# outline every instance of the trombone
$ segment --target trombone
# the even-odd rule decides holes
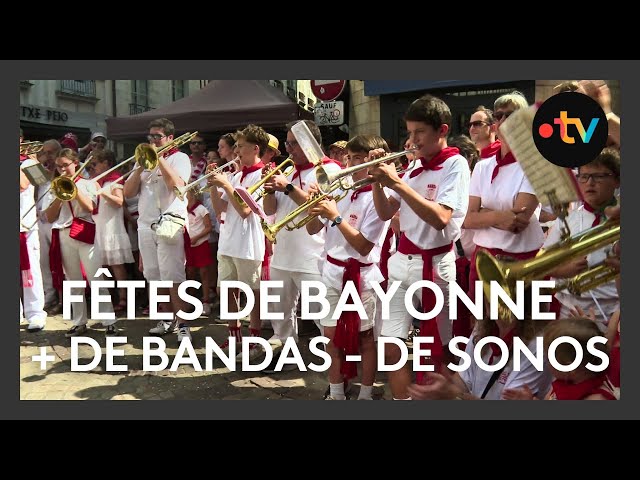
[[[29,155],[34,154],[40,152],[43,148],[43,142],[35,141],[24,142],[20,143],[20,155]]]
[[[268,240],[275,243],[277,234],[282,228],[290,231],[304,227],[312,220],[317,216],[315,215],[307,215],[297,222],[294,222],[294,219],[303,212],[311,208],[321,201],[331,197],[337,202],[343,199],[350,193],[349,189],[344,189],[343,193],[337,196],[330,195],[339,188],[343,188],[340,181],[336,181],[331,186],[327,192],[319,192],[313,195],[304,203],[300,205],[288,214],[280,221],[270,225],[263,220],[261,222],[263,231]]]
[[[316,166],[316,177],[319,188],[321,192],[327,192],[336,181],[342,182],[343,179],[358,171],[369,168],[388,161],[398,159],[417,150],[415,147],[401,152],[391,154],[363,163],[359,165],[340,170],[334,173],[328,173],[322,165]],[[344,185],[343,189],[351,189],[355,190],[376,182],[372,179],[364,179],[354,183]],[[401,173],[406,172],[415,165],[416,159],[414,158],[405,169],[400,165],[396,165],[396,172]]]
[[[294,171],[295,167],[292,158],[289,157],[274,168],[268,165],[266,168],[266,172],[258,182],[248,188],[244,189],[249,196],[253,195],[260,188],[273,176],[278,173],[279,173],[287,177]],[[237,192],[238,189],[243,189],[243,187],[237,187],[234,196],[235,200],[242,206],[246,206],[246,203]],[[254,200],[258,201],[267,194],[264,188],[259,191],[256,199]]]
[[[184,186],[180,187],[178,186],[174,187],[174,194],[182,201],[184,200],[186,192],[192,189],[198,185],[203,181],[216,174],[223,172],[225,168],[234,163],[235,163],[235,159],[228,162],[221,166],[218,166],[214,169],[209,172],[198,179]],[[202,193],[210,188],[207,184],[196,192],[198,194]]]

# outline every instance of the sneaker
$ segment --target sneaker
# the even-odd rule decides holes
[[[228,338],[220,347],[223,352],[225,356],[229,357],[229,348],[230,344],[228,340]],[[241,342],[236,342],[236,352],[241,352],[242,345]],[[212,353],[215,355],[215,352]]]
[[[27,327],[27,331],[31,333],[39,332],[40,331],[44,329],[46,324],[44,323],[39,324],[37,323],[30,323]]]
[[[265,351],[261,344],[251,344],[249,348],[248,355],[250,364],[254,363],[254,359],[255,360],[263,356],[265,353]],[[240,351],[236,357],[236,363],[242,363],[243,351]]]
[[[119,331],[116,325],[117,324],[112,324],[108,326],[107,326],[105,331],[105,335],[109,336],[114,335],[116,335],[118,332]]]
[[[178,329],[177,333],[177,337],[179,342],[181,342],[183,338],[188,338],[190,342],[192,339],[189,327],[187,326],[182,326]]]
[[[79,336],[85,334],[88,330],[86,325],[76,325],[71,328],[65,333],[65,337],[69,338],[70,337]]]
[[[162,320],[157,323],[156,327],[151,328],[149,331],[150,334],[157,335],[164,335],[173,332],[175,328],[173,322],[167,322]]]

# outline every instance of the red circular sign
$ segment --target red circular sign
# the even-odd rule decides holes
[[[330,101],[335,99],[340,96],[344,89],[346,84],[346,80],[311,80],[311,90],[318,99],[324,101]]]

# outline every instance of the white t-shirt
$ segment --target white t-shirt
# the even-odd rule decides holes
[[[274,253],[271,262],[271,267],[287,271],[307,273],[319,273],[318,266],[318,261],[322,258],[324,250],[325,234],[324,229],[314,235],[309,235],[304,227],[290,231],[283,228],[277,235],[273,249]],[[275,216],[275,222],[279,222],[291,212],[299,206],[293,199],[281,192],[276,192],[277,209]],[[306,191],[310,183],[317,181],[314,167],[301,172],[299,177],[292,181],[295,170],[287,178],[297,187]],[[323,165],[327,173],[332,173],[341,170],[340,166],[332,162]],[[297,223],[308,214],[305,210],[294,219]]]
[[[34,205],[35,201],[34,196],[35,186],[30,184],[25,190],[20,193],[20,232],[32,231],[38,229],[37,212]],[[37,160],[26,158],[20,165],[21,168],[28,167],[37,164]],[[32,226],[30,230],[29,230],[23,225]],[[24,216],[27,211],[29,211],[25,218]]]
[[[166,213],[172,213],[180,216],[185,219],[187,218],[187,201],[178,199],[174,192],[169,190],[163,178],[160,168],[158,167],[153,171],[142,171],[140,178],[140,190],[138,206],[139,215],[138,222],[138,230],[147,230],[151,228],[151,224],[156,223],[159,219],[161,214]],[[191,163],[189,157],[185,154],[181,152],[176,152],[164,160],[173,169],[187,184],[190,177],[191,171]]]
[[[550,389],[552,378],[551,374],[545,371],[538,371],[525,355],[520,354],[520,371],[513,371],[513,355],[485,396],[485,400],[500,400],[504,389],[509,388],[522,388],[527,385],[538,398],[544,398]],[[472,358],[470,367],[459,374],[471,394],[480,398],[493,374],[481,368],[474,361],[473,352],[475,345],[472,335],[464,351]],[[491,357],[491,349],[488,344],[483,350],[482,359],[486,365]],[[534,338],[527,345],[531,352],[536,356],[536,339]]]
[[[204,217],[209,215],[208,210],[200,203],[194,210],[188,213],[189,233],[190,237],[193,238],[199,235],[203,232],[205,228]],[[195,245],[191,245],[194,247],[198,246],[208,241],[208,237],[204,237],[199,239]]]
[[[222,194],[221,199],[228,202],[224,222],[224,226],[220,231],[218,246],[218,253],[236,258],[263,261],[265,252],[265,238],[262,229],[260,219],[256,214],[250,213],[244,220],[231,203],[237,201],[233,198],[229,199],[226,192]],[[235,188],[241,185],[246,188],[258,182],[262,176],[262,170],[257,170],[246,175],[241,183],[242,172],[238,172],[233,175],[230,180],[231,185]],[[261,199],[258,204],[262,203]]]
[[[501,167],[498,174],[491,184],[491,178],[497,161],[495,156],[477,164],[472,174],[469,190],[469,195],[481,198],[481,207],[497,211],[512,209],[518,193],[536,194],[518,161]],[[478,247],[498,248],[511,253],[522,253],[539,249],[545,239],[536,214],[530,218],[530,224],[521,232],[517,234],[493,227],[475,229],[474,242]]]
[[[385,239],[387,231],[390,225],[390,221],[382,221],[378,216],[373,203],[373,192],[362,192],[353,202],[350,194],[338,203],[338,209],[341,213],[342,221],[347,223],[357,230],[368,240],[375,244],[367,256],[361,256],[347,241],[337,226],[332,227],[330,222],[326,220],[325,253],[332,258],[343,261],[353,258],[362,263],[372,263],[373,265],[360,268],[361,280],[361,291],[371,289],[371,282],[383,282],[384,278],[378,267],[380,260],[382,245]],[[324,280],[332,287],[338,290],[342,290],[342,279],[345,268],[325,261],[321,261],[318,265]],[[340,189],[336,191],[336,195],[344,193]]]
[[[424,171],[413,178],[409,178],[412,170],[407,172],[402,179],[409,186],[427,199],[448,207],[453,210],[451,219],[443,230],[438,230],[419,218],[410,206],[405,204],[398,193],[390,189],[386,189],[387,194],[400,202],[400,223],[402,231],[413,244],[422,249],[431,249],[447,245],[459,237],[462,224],[466,215],[468,204],[470,174],[467,160],[458,154],[450,157],[441,165],[442,169]],[[414,168],[421,168],[421,163],[417,162]]]
[[[94,224],[92,216],[92,212],[88,212],[79,205],[77,200],[73,200],[71,201],[63,202],[58,218],[52,223],[52,229],[62,229],[71,226],[73,220],[73,216],[70,209],[73,208],[73,213],[76,218],[80,218]],[[97,200],[95,182],[92,180],[82,179],[76,182],[76,185],[79,191],[90,198],[93,203],[93,207],[95,208]]]
[[[608,316],[603,320],[605,324],[608,323],[609,317],[611,312],[616,310],[619,298],[614,279],[588,291],[579,296],[574,296],[565,290],[557,293],[556,298],[563,304],[571,308],[575,305],[580,306],[587,314],[589,308],[594,306],[593,296],[599,301],[604,300],[608,305],[603,309]],[[567,222],[572,236],[585,230],[592,228],[593,221],[596,219],[595,214],[587,211],[582,204],[577,209],[570,212],[567,217]],[[557,219],[549,230],[547,237],[544,243],[544,248],[548,248],[552,245],[560,241],[562,223],[561,219]],[[587,261],[590,269],[605,259],[611,249],[611,245],[606,246],[587,255]],[[598,309],[595,307],[596,315],[599,316]],[[561,278],[556,281],[562,281]]]

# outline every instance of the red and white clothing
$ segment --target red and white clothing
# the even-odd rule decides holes
[[[83,267],[89,287],[94,280],[105,280],[101,276],[96,278],[95,274],[102,265],[102,256],[97,244],[88,244],[70,237],[69,232],[74,217],[93,223],[92,213],[84,210],[76,200],[63,203],[58,217],[53,224],[53,235],[59,235],[59,242],[63,268],[66,280],[83,281]],[[85,288],[71,288],[71,294],[82,296],[83,302],[75,302],[71,303],[72,315],[73,326],[84,325],[89,321],[85,296]],[[96,203],[95,186],[92,180],[82,179],[76,182],[78,190],[91,199],[95,210]],[[113,313],[113,307],[111,302],[101,302],[98,309],[102,313]],[[115,317],[110,320],[100,320],[106,326],[116,323]],[[108,291],[102,287],[99,294],[108,296]],[[55,242],[52,238],[52,251]],[[73,216],[71,212],[73,208]]]
[[[453,243],[459,235],[468,207],[469,181],[470,175],[467,160],[454,149],[446,148],[430,161],[437,164],[434,169],[420,170],[419,174],[411,176],[413,172],[423,168],[420,162],[409,172],[403,176],[403,181],[426,199],[448,207],[452,210],[452,216],[445,229],[437,230],[417,216],[395,191],[385,190],[389,196],[400,202],[400,223],[403,233],[399,243],[397,252],[388,261],[389,285],[396,280],[402,283],[390,303],[389,318],[382,321],[382,335],[407,338],[412,321],[412,317],[405,307],[404,299],[407,289],[414,283],[432,276],[432,281],[442,290],[445,300],[444,307],[436,318],[438,333],[442,344],[447,344],[451,338],[452,326],[449,316],[448,292],[450,282],[455,282],[456,278],[455,256]],[[407,253],[406,245],[411,244],[432,258],[430,267],[424,268],[423,254]],[[417,289],[414,296],[414,305],[424,301],[422,289]],[[423,305],[424,311],[432,311],[433,305]]]
[[[580,383],[573,384],[563,380],[554,380],[552,383],[552,389],[545,399],[548,400],[582,400],[593,395],[601,395],[607,400],[619,400],[620,393],[618,388],[614,386],[607,376],[607,372],[603,372]]]
[[[202,233],[205,229],[204,217],[209,215],[208,210],[200,202],[192,209],[188,209],[189,234],[191,238],[194,238]],[[195,247],[208,241],[207,237],[200,238],[195,244],[191,245]]]
[[[570,309],[578,306],[588,313],[589,308],[593,308],[596,314],[596,318],[602,330],[607,325],[611,316],[619,307],[619,298],[614,279],[588,291],[576,297],[565,290],[557,293],[554,297],[563,305],[557,318],[565,318],[569,316]],[[570,230],[571,236],[591,228],[599,223],[595,213],[590,211],[582,205],[569,213],[566,220]],[[560,241],[561,228],[563,224],[559,218],[549,230],[543,248],[547,248]],[[587,255],[587,261],[590,268],[605,260],[611,246],[609,245]],[[561,282],[562,279],[555,279]]]
[[[194,244],[191,242],[191,238],[194,238],[202,233],[205,229],[204,217],[209,216],[209,212],[200,202],[188,209],[189,234],[185,234],[185,244],[186,266],[189,267],[200,268],[213,264],[208,238],[208,236],[201,238]]]
[[[552,376],[548,371],[538,371],[525,355],[520,355],[520,371],[513,371],[513,356],[510,357],[508,362],[485,396],[485,400],[501,400],[503,389],[518,389],[528,386],[536,397],[542,398],[549,392]],[[472,360],[469,368],[459,373],[471,394],[476,396],[481,397],[494,372],[487,372],[473,361],[474,355],[475,342],[472,335],[464,350],[470,356]],[[496,357],[490,362],[493,353],[489,345],[484,348],[481,357],[486,365],[498,363],[500,356]],[[531,352],[536,356],[536,340],[535,338],[526,345]]]
[[[125,228],[129,237],[132,252],[140,250],[139,249],[137,227],[137,220],[139,216],[138,209],[138,205],[139,195],[129,198],[125,198],[125,204],[124,208],[127,208],[131,221],[125,221]]]
[[[237,201],[233,198],[228,198],[226,191],[220,196],[227,204],[224,228],[221,228],[218,245],[218,254],[243,259],[263,262],[265,250],[264,234],[262,230],[260,219],[256,214],[250,213],[244,220],[231,203]],[[230,179],[231,185],[235,188],[239,186],[246,188],[258,182],[262,176],[261,168],[258,168],[242,177],[242,171],[236,172]]]
[[[189,158],[191,162],[191,175],[188,183],[192,183],[203,175],[206,169],[207,161],[206,157],[202,156],[201,158],[197,159],[194,158],[193,155],[190,155]]]
[[[297,338],[297,331],[296,306],[303,281],[322,281],[318,265],[323,257],[325,240],[325,234],[324,230],[314,235],[309,235],[305,228],[288,231],[284,228],[277,234],[277,240],[273,247],[273,254],[270,265],[270,276],[272,281],[283,281],[283,288],[273,290],[281,296],[281,304],[269,303],[269,312],[282,312],[285,320],[272,320],[271,324],[274,330],[274,336],[284,342],[289,337]],[[306,191],[310,183],[317,182],[314,165],[309,164],[304,166],[298,167],[286,178],[298,188]],[[288,196],[281,192],[275,192],[277,207],[275,218],[275,223],[281,220],[299,206]],[[333,173],[342,169],[338,164],[324,159],[323,166],[328,173]],[[319,312],[321,307],[319,303],[313,302],[310,306],[311,312]],[[304,211],[293,220],[298,222],[309,213]],[[317,326],[321,329],[320,321],[315,321]]]
[[[20,310],[29,324],[30,328],[44,327],[47,315],[44,309],[45,300],[40,261],[40,244],[38,230],[37,212],[34,206],[34,186],[30,184],[25,190],[20,192],[20,216],[21,222],[19,226],[20,242],[20,266],[23,297],[20,301]],[[36,164],[36,160],[28,158],[21,162],[21,168]],[[29,209],[31,209],[24,219],[23,218]]]
[[[491,179],[497,166],[497,155],[485,161],[478,162],[473,171],[469,188],[469,196],[481,198],[481,207],[497,211],[506,210],[512,210],[518,193],[536,194],[518,161],[499,167],[497,175]],[[493,227],[475,229],[474,242],[478,247],[497,248],[509,253],[520,253],[538,250],[543,244],[544,236],[537,217],[532,215],[529,225],[520,233],[515,233]]]
[[[45,305],[55,301],[57,297],[57,292],[53,285],[52,275],[50,269],[49,254],[52,236],[52,223],[47,220],[45,211],[50,204],[54,197],[50,190],[50,183],[37,187],[37,198],[40,199],[36,207],[38,214],[38,231],[40,243],[40,262],[42,277],[45,299]]]

